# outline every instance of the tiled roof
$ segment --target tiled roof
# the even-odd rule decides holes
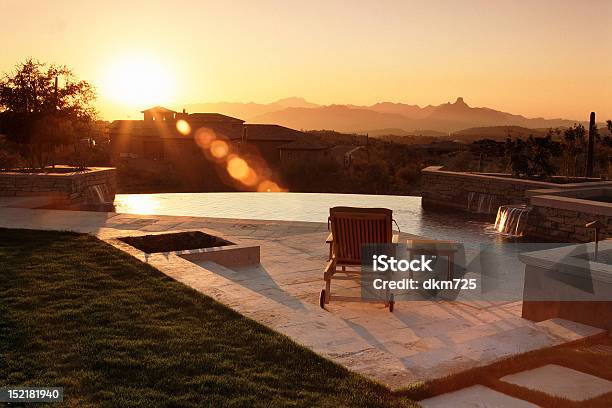
[[[153,112],[172,113],[177,113],[174,111],[160,106],[157,106],[141,111],[141,113],[149,112]]]
[[[208,122],[225,122],[244,123],[244,120],[229,116],[217,113],[191,113],[188,118],[195,121]]]
[[[303,132],[282,126],[269,124],[245,124],[247,143],[249,140],[258,141],[281,141],[292,142],[303,138],[307,135]]]

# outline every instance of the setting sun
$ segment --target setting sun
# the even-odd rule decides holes
[[[147,57],[128,57],[116,61],[108,67],[105,80],[101,92],[107,97],[120,104],[136,107],[167,103],[173,92],[173,79],[167,67],[155,59]]]

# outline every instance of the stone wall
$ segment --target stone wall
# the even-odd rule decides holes
[[[547,207],[542,207],[536,206],[529,212],[528,221],[524,229],[524,234],[530,237],[539,238],[563,242],[589,242],[594,240],[594,231],[585,228],[585,224],[596,219],[598,219],[607,225],[610,218],[576,211]],[[601,237],[605,237],[612,236],[611,231],[607,230],[600,234]]]
[[[440,166],[431,166],[422,170],[422,207],[439,207],[456,209],[464,211],[481,212],[487,214],[496,214],[499,206],[511,204],[527,204],[526,191],[531,189],[558,188],[558,184],[553,183],[518,179],[503,175],[445,171]],[[485,202],[485,208],[479,211],[473,207],[481,201]]]
[[[602,227],[599,234],[600,239],[612,238],[612,204],[600,202],[588,201],[568,197],[549,195],[531,196],[529,205],[533,209],[529,212],[528,220],[524,230],[525,234],[532,237],[563,242],[587,242],[594,241],[594,229],[584,227],[588,222],[599,221]]]
[[[113,203],[116,191],[116,172],[114,168],[89,168],[88,170],[71,172],[43,173],[0,172],[0,196],[46,196],[53,197],[53,201],[59,205],[73,206],[78,205],[101,204],[101,200],[108,203]],[[59,166],[58,171],[67,170]]]
[[[457,172],[443,170],[441,166],[431,166],[422,170],[422,206],[426,208],[446,208],[495,215],[499,206],[504,205],[520,205],[529,203],[529,196],[536,194],[542,194],[553,189],[557,192],[572,190],[588,187],[612,187],[612,182],[607,181],[597,182],[592,179],[583,179],[575,178],[570,181],[584,180],[589,182],[577,182],[562,184],[558,183],[512,178],[509,174]],[[476,207],[480,206],[480,212]]]

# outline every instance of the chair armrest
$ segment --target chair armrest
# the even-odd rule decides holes
[[[331,259],[327,264],[324,271],[324,276],[326,277],[330,277],[335,273],[336,269],[336,261],[335,259]]]
[[[333,241],[333,234],[330,232],[325,242],[328,243],[332,243]]]
[[[394,234],[392,237],[392,243],[395,244],[399,243],[399,234]]]

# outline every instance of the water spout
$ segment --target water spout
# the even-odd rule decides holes
[[[98,184],[100,185],[95,185],[87,187],[87,199],[88,203],[93,204],[109,204],[111,201],[111,195],[106,184]]]
[[[468,211],[481,214],[493,214],[496,207],[496,202],[498,202],[498,197],[492,194],[477,192],[468,192],[468,198],[467,207]]]
[[[522,224],[520,220],[525,220],[530,209],[523,205],[504,205],[499,207],[494,227],[497,232],[507,235],[519,237],[523,235],[524,221]]]

